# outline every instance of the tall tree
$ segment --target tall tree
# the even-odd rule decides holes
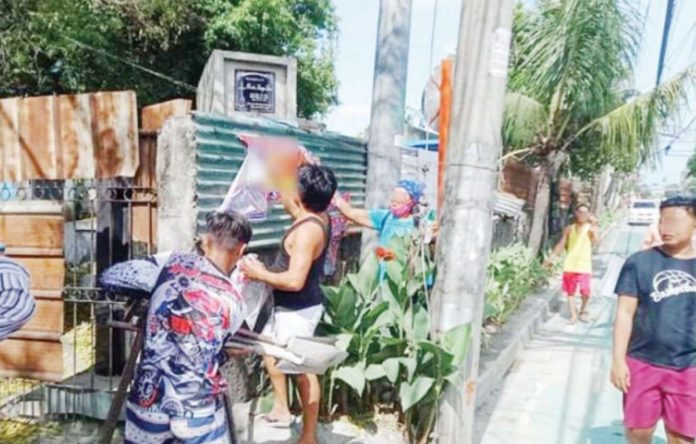
[[[687,177],[692,179],[696,179],[696,153],[689,158],[689,159],[687,163]]]
[[[515,19],[513,53],[503,135],[508,156],[523,156],[541,169],[530,236],[530,246],[537,252],[542,245],[550,203],[550,186],[563,168],[577,166],[580,173],[591,175],[607,164],[622,172],[631,171],[654,156],[656,131],[661,123],[676,112],[685,96],[686,88],[696,82],[696,65],[647,93],[638,95],[622,91],[622,87],[631,81],[634,60],[638,49],[642,23],[633,0],[541,0],[534,9],[517,8]]]
[[[303,117],[312,117],[325,112],[336,102],[337,81],[334,70],[334,45],[337,32],[335,12],[331,0],[0,0],[0,97],[21,94],[45,94],[53,92],[78,92],[103,89],[136,89],[142,105],[174,97],[191,97],[208,56],[213,49],[225,49],[295,57],[298,61],[298,113]],[[146,71],[155,71],[169,78],[169,82]]]

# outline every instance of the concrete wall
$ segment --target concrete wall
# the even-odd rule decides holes
[[[196,155],[195,126],[190,116],[171,118],[165,123],[158,138],[157,159],[158,218],[158,228],[157,239],[158,251],[162,252],[172,250],[186,250],[192,248],[196,232],[196,220],[198,212],[196,204]]]

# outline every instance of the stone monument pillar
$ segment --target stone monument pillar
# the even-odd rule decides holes
[[[242,114],[261,115],[276,119],[295,121],[297,116],[296,94],[297,62],[292,58],[228,51],[214,50],[205,67],[198,85],[197,102],[196,107],[198,111],[230,116]]]

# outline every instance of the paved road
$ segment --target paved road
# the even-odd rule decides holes
[[[611,286],[624,257],[640,248],[645,229],[640,227],[619,226],[608,234],[595,259],[595,278],[593,283],[597,294],[592,300],[589,307],[591,318],[590,322],[568,327],[565,309],[545,323],[508,375],[497,396],[477,412],[478,435],[482,444],[547,444],[617,444],[625,442],[622,425],[621,396],[608,381],[611,362],[611,338],[615,298],[609,295]],[[661,431],[654,443],[659,444],[666,443]]]

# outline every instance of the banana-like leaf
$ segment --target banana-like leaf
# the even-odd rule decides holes
[[[426,396],[428,392],[433,386],[435,382],[435,379],[429,377],[421,376],[417,377],[411,384],[405,381],[401,383],[399,391],[400,399],[402,408],[405,412],[415,405]]]
[[[337,369],[334,373],[334,378],[339,379],[343,381],[356,391],[358,396],[362,396],[366,384],[365,365],[365,361],[361,361],[352,366],[343,366]]]
[[[368,381],[373,381],[381,378],[386,376],[386,372],[382,364],[371,364],[366,368],[365,372],[365,376]]]
[[[399,358],[390,358],[385,360],[382,364],[383,367],[388,380],[393,384],[397,381],[399,373],[400,365]]]
[[[421,341],[427,339],[430,329],[430,318],[426,310],[422,307],[418,307],[413,318],[413,337],[415,341]]]
[[[445,350],[454,356],[454,365],[461,365],[466,358],[469,346],[471,331],[471,324],[463,324],[447,331],[443,334],[442,341],[442,345]]]

